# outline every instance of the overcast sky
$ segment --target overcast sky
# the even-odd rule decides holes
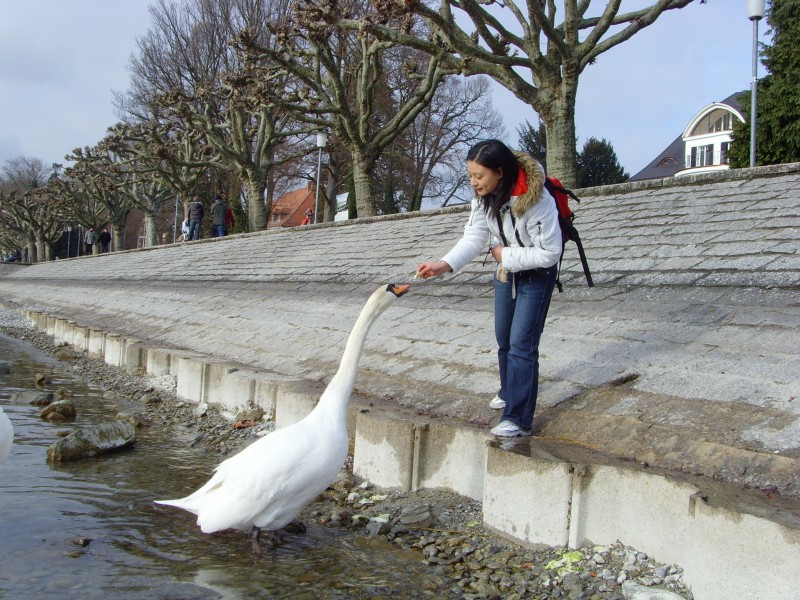
[[[77,146],[95,145],[115,121],[111,91],[126,91],[129,82],[128,63],[136,48],[136,39],[148,31],[150,20],[148,0],[0,0],[0,167],[15,156],[39,157],[47,163],[65,162],[64,155]],[[733,92],[750,89],[752,62],[752,23],[747,19],[746,0],[696,0],[686,8],[670,11],[630,40],[601,55],[580,77],[576,115],[579,151],[588,137],[604,138],[612,144],[623,167],[633,176],[681,133],[693,116],[708,104],[725,99]],[[503,89],[495,92],[496,103],[505,117],[509,144],[517,144],[516,128],[526,120],[537,125],[538,115]],[[625,10],[652,4],[653,0],[622,0]],[[763,40],[767,24],[763,20],[758,28]]]

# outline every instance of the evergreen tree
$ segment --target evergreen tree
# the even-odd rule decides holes
[[[532,125],[527,121],[518,127],[517,131],[518,135],[518,144],[520,149],[538,160],[547,172],[546,155],[546,150],[547,146],[545,125],[540,118],[538,128],[534,129]]]
[[[619,163],[618,159],[611,143],[604,139],[600,140],[593,137],[587,140],[581,152],[577,157],[578,169],[578,187],[583,188],[625,182],[630,176]]]
[[[761,52],[763,58],[762,63],[769,73],[757,83],[756,152],[756,165],[780,164],[800,161],[800,88],[797,83],[800,77],[800,2],[785,0],[772,0],[766,15],[767,22],[771,29],[772,45],[763,45]],[[732,144],[729,153],[730,165],[735,168],[749,167],[750,161],[750,132],[751,94],[745,93],[738,98],[747,121],[734,124]]]

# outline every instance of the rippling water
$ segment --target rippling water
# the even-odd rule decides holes
[[[12,339],[0,335],[0,359],[14,361],[11,374],[0,373],[0,403],[15,427],[15,441],[10,458],[0,469],[0,598],[123,598],[127,599],[384,598],[446,597],[447,581],[438,571],[422,564],[418,554],[398,550],[385,541],[373,540],[340,530],[310,527],[305,535],[289,535],[286,544],[256,559],[251,553],[248,534],[239,531],[202,535],[191,513],[154,505],[153,499],[181,497],[205,482],[220,457],[189,446],[190,433],[154,427],[138,429],[135,449],[99,458],[53,466],[47,463],[46,452],[60,432],[107,420],[133,406],[89,386],[72,376],[57,362]],[[78,414],[76,421],[56,425],[39,419],[39,408],[11,400],[15,391],[35,388],[35,373],[45,373],[53,380],[45,390],[63,387],[72,391]],[[74,542],[83,539],[93,540],[85,547]]]

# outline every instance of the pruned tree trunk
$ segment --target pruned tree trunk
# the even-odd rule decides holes
[[[120,226],[120,225],[115,224],[113,228],[112,240],[113,244],[112,248],[115,251],[119,250],[124,249],[124,225]],[[99,245],[94,243],[93,248],[93,254],[99,254]]]
[[[264,194],[266,187],[265,181],[256,181],[251,178],[244,178],[245,188],[248,211],[248,231],[252,232],[267,229],[267,221],[268,209]]]
[[[156,207],[156,212],[151,212],[149,211],[144,213],[145,236],[144,245],[146,247],[152,247],[158,245],[157,220],[158,213]]]
[[[355,160],[353,166],[353,178],[356,200],[356,205],[358,217],[362,218],[376,215],[375,203],[373,196],[372,184],[369,165],[363,160]]]

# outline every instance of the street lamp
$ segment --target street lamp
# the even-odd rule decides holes
[[[322,150],[326,147],[328,135],[326,131],[322,130],[316,133],[316,142],[318,149],[317,181],[316,188],[315,208],[314,217],[314,223],[318,223],[318,212],[320,188],[321,164]]]
[[[747,0],[747,7],[748,17],[753,23],[752,75],[751,94],[751,120],[750,143],[750,168],[756,167],[756,115],[757,93],[757,73],[758,21],[765,15],[765,0]]]
[[[71,257],[70,256],[71,242],[71,235],[72,227],[71,225],[67,225],[66,230],[68,234],[68,236],[67,258]]]

